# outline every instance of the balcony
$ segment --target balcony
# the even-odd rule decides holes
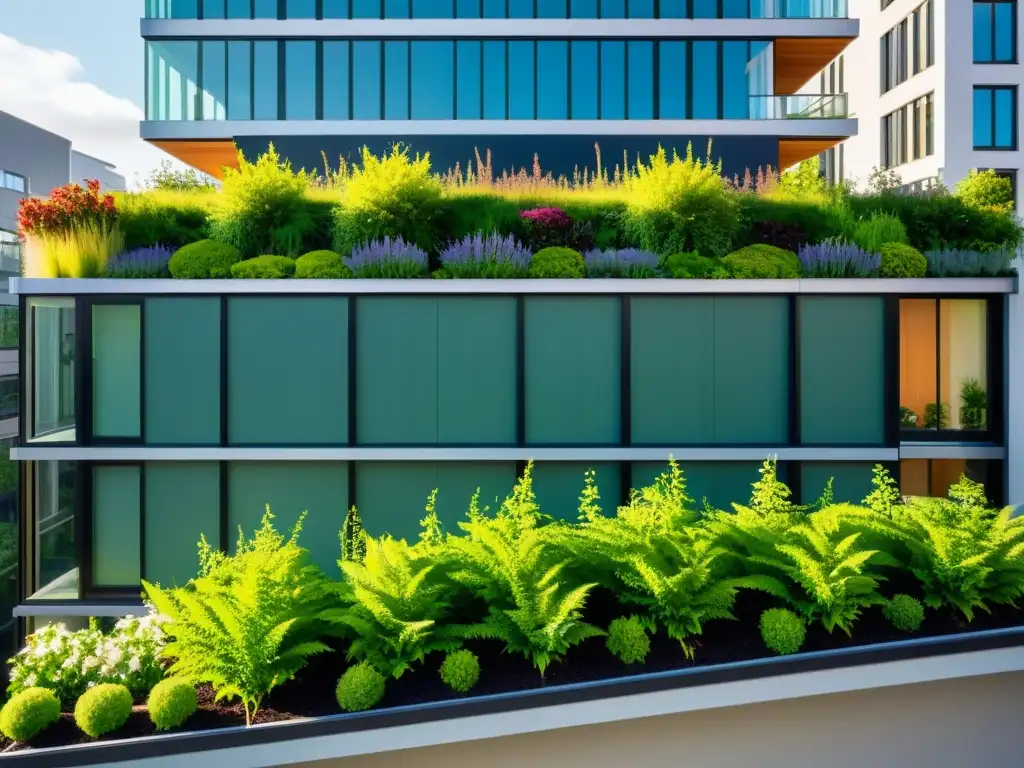
[[[848,94],[796,94],[792,95],[767,95],[750,97],[750,110],[749,119],[760,120],[844,119],[849,117],[848,102]]]

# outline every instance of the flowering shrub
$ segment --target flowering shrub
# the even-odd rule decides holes
[[[872,277],[877,275],[881,265],[881,256],[877,253],[870,253],[855,244],[837,240],[827,240],[819,244],[802,246],[798,253],[805,276],[838,278],[845,277]]]
[[[345,263],[357,278],[403,278],[418,277],[426,274],[428,267],[428,257],[426,251],[413,244],[408,243],[401,237],[395,238],[386,237],[355,247]]]
[[[85,189],[77,184],[69,184],[52,190],[48,199],[26,198],[20,201],[18,219],[20,232],[26,236],[68,232],[73,226],[84,224],[112,225],[117,220],[117,212],[113,195],[100,195],[100,184],[98,180],[89,180]]]
[[[175,250],[162,245],[158,244],[151,247],[136,248],[122,253],[114,257],[107,265],[107,274],[113,278],[170,278],[169,261]]]
[[[165,640],[160,625],[162,618],[152,613],[143,617],[127,617],[119,620],[109,635],[93,628],[70,632],[64,624],[47,624],[28,638],[26,646],[8,662],[12,666],[8,696],[33,686],[52,689],[64,703],[72,703],[87,689],[101,683],[121,683],[134,693],[145,693],[162,678],[162,669],[159,659]]]
[[[485,237],[482,233],[468,236],[461,240],[448,246],[440,255],[440,260],[446,276],[460,278],[510,278],[525,277],[528,272],[532,253],[526,248],[512,235],[506,237],[495,232]]]
[[[631,248],[619,250],[607,250],[593,249],[584,254],[584,260],[588,277],[607,277],[646,278],[654,276],[659,264],[659,258],[656,254]]]
[[[556,207],[546,207],[520,211],[520,218],[526,228],[529,244],[531,251],[536,252],[546,247],[559,246],[570,246],[573,238],[573,221],[565,211]]]

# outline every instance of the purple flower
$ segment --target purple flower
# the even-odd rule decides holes
[[[428,268],[428,256],[424,250],[413,244],[407,243],[400,237],[393,239],[386,237],[382,240],[377,240],[355,247],[345,262],[356,278],[399,278],[418,277],[424,275]]]
[[[928,263],[928,273],[938,277],[998,276],[1009,272],[1013,254],[1002,250],[987,252],[960,250],[944,250],[940,251],[929,251],[924,254]]]
[[[175,250],[166,246],[158,245],[138,248],[123,252],[110,261],[107,266],[108,277],[116,278],[170,278],[169,261]]]
[[[830,239],[814,245],[805,245],[800,248],[798,255],[801,262],[804,275],[808,277],[868,277],[877,276],[881,263],[881,254],[867,252],[853,243]]]
[[[485,237],[482,233],[468,236],[463,239],[448,246],[440,255],[440,260],[444,269],[451,277],[462,278],[504,278],[525,277],[528,271],[532,253],[511,235],[503,237],[496,231]]]
[[[607,250],[593,249],[583,255],[588,277],[611,277],[642,278],[653,277],[656,273],[660,259],[656,254],[636,249],[629,248],[620,250]]]

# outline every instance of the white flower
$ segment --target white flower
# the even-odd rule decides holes
[[[139,657],[136,655],[131,658],[128,664],[129,670],[133,672],[138,672],[141,668],[141,663]]]
[[[35,684],[37,679],[35,674],[30,674],[25,680],[25,687],[33,687]]]
[[[34,656],[39,657],[46,655],[48,649],[44,645],[40,644],[35,648],[33,652]]]
[[[91,669],[100,665],[100,659],[94,656],[89,656],[82,662],[82,668],[83,672],[87,672]]]
[[[70,656],[62,663],[61,667],[65,669],[71,668],[75,663],[75,658]]]
[[[106,654],[107,663],[112,666],[114,666],[122,660],[123,656],[122,650],[116,646],[108,647]]]
[[[113,668],[105,664],[100,667],[100,674],[104,676],[110,675],[114,671]]]

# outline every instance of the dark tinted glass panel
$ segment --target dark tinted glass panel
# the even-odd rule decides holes
[[[226,10],[225,0],[203,0],[202,5],[204,19],[224,19]]]
[[[253,48],[254,52],[253,72],[254,82],[254,120],[279,120],[278,99],[278,43],[274,41],[256,41]]]
[[[692,0],[692,18],[718,18],[718,0]]]
[[[316,0],[286,0],[286,18],[293,19],[312,19],[316,17]]]
[[[384,4],[384,18],[391,19],[396,19],[409,18],[411,13],[410,0],[383,0]]]
[[[453,16],[454,8],[452,0],[412,0],[412,14],[413,18],[450,18]]]
[[[749,45],[746,41],[724,41],[723,46],[723,70],[722,74],[723,90],[723,118],[728,119],[747,119],[749,115],[749,107],[747,69]]]
[[[509,90],[509,119],[533,119],[535,115],[535,102],[534,43],[530,41],[513,40],[508,42],[508,50],[509,70],[508,74]]]
[[[380,18],[382,14],[382,4],[381,0],[351,0],[351,14],[352,18]]]
[[[165,14],[165,17],[175,19],[194,19],[198,18],[198,12],[199,4],[198,0],[175,0],[171,5],[169,12]]]
[[[278,18],[278,4],[277,0],[253,0],[254,4],[254,18],[273,19]]]
[[[654,0],[627,0],[627,10],[629,18],[654,18]]]
[[[385,41],[385,119],[409,119],[409,43],[405,41]]]
[[[567,41],[537,41],[537,66],[539,75],[537,83],[538,95],[538,119],[566,119],[568,115],[568,71],[567,67],[568,45]]]
[[[229,120],[247,120],[252,118],[251,81],[250,75],[251,69],[251,43],[247,41],[227,41],[228,69],[228,93],[227,114]]]
[[[285,71],[286,75],[285,92],[285,118],[292,120],[316,120],[316,43],[312,41],[287,41],[285,45]]]
[[[226,8],[227,18],[241,18],[239,19],[251,18],[252,11],[251,0],[227,0]],[[333,0],[325,0],[325,2],[330,2]]]
[[[628,119],[654,119],[654,43],[649,41],[628,41]]]
[[[999,148],[1011,148],[1016,145],[1015,129],[1016,125],[1016,116],[1015,91],[1009,88],[1000,88],[995,91],[994,102],[995,113],[994,120],[995,146]]]
[[[572,41],[571,46],[572,67],[571,76],[571,118],[576,119],[598,119],[598,82],[595,74],[598,69],[598,43],[594,41]]]
[[[994,135],[992,122],[993,102],[993,92],[989,89],[979,89],[975,88],[973,98],[973,141],[975,147],[990,147],[994,145]]]
[[[537,16],[540,18],[567,18],[567,0],[537,0]]]
[[[990,3],[974,2],[973,7],[973,53],[975,62],[989,62],[993,61],[992,18],[992,7]]]
[[[722,18],[746,18],[750,16],[748,5],[749,0],[722,0]],[[754,0],[751,4],[755,6],[759,5],[758,0]],[[799,6],[796,6],[791,10],[796,11]],[[790,0],[790,5],[797,5]]]
[[[349,0],[323,0],[323,18],[327,19],[340,18],[348,18],[350,14],[349,5]]]
[[[688,78],[686,56],[686,47],[688,43],[684,41],[662,41],[659,45],[659,119],[686,119],[686,97]]]
[[[661,18],[686,18],[686,0],[662,0],[659,4],[659,14]]]
[[[454,114],[454,67],[455,45],[453,41],[413,41],[412,46],[411,69],[412,73],[412,119],[452,119]]]
[[[534,0],[506,0],[508,13],[508,18],[534,18],[533,4]]]
[[[381,118],[382,109],[381,98],[381,45],[379,41],[355,41],[351,43],[353,50],[352,63],[353,119],[377,120]]]
[[[569,0],[570,18],[598,18],[598,0]]]
[[[718,102],[720,90],[719,86],[720,76],[718,65],[718,42],[696,41],[691,42],[692,56],[693,119],[715,119],[719,117]]]
[[[457,68],[456,79],[457,101],[457,119],[482,119],[482,95],[481,91],[482,79],[481,50],[482,43],[478,41],[457,41]]]
[[[600,4],[601,18],[626,18],[626,0],[599,0]]]
[[[505,4],[506,0],[483,0],[483,18],[505,18],[507,17]]]
[[[328,41],[323,42],[323,119],[328,120],[350,119],[349,99],[350,95],[349,58],[349,41]]]
[[[1000,62],[1011,62],[1016,61],[1016,25],[1017,3],[1002,2],[994,5],[994,60]]]
[[[483,41],[483,107],[484,119],[505,119],[507,114],[507,100],[506,43],[502,41]]]
[[[601,119],[625,119],[625,72],[626,68],[625,57],[625,43],[621,41],[601,41],[601,62],[600,66],[601,78]]]
[[[456,14],[458,18],[480,18],[482,14],[482,5],[481,0],[457,0],[456,5]]]

